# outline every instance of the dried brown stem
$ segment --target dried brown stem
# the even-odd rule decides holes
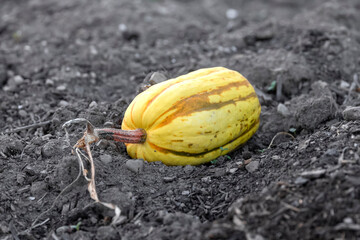
[[[36,128],[44,126],[49,124],[53,122],[50,120],[47,121],[41,122],[25,126],[20,127],[10,130],[0,133],[3,134],[9,134],[18,132],[29,129],[34,128]]]
[[[285,132],[278,132],[272,139],[270,145],[269,143],[268,149],[270,149],[275,139],[280,135],[287,135],[291,137],[292,139],[296,139],[295,138],[292,134]]]

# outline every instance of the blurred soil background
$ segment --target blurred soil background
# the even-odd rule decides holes
[[[2,0],[0,8],[0,239],[11,239],[246,239],[251,240],[274,239],[360,239],[360,79],[360,2],[356,0],[306,0],[302,1],[284,0],[198,0],[103,0]],[[69,133],[70,144],[61,125],[70,119],[84,117],[99,127],[112,123],[119,124],[127,106],[143,86],[150,82],[148,75],[157,72],[171,78],[202,68],[222,66],[241,72],[255,86],[262,105],[261,125],[254,137],[240,149],[212,163],[199,166],[169,167],[162,164],[130,159],[123,145],[104,141],[93,148],[96,171],[97,190],[102,201],[116,203],[122,210],[121,220],[115,225],[110,225],[114,212],[92,201],[88,194],[86,181],[81,179],[61,196],[50,211],[45,214],[34,224],[34,220],[43,212],[49,209],[60,192],[77,177],[79,170],[76,156],[71,153],[71,147],[84,131],[84,124],[72,126]],[[294,139],[285,134],[277,136],[269,149],[270,142],[278,132],[291,133]]]

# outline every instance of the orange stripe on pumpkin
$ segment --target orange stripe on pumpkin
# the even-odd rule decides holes
[[[177,84],[182,83],[188,81],[192,81],[195,79],[191,78],[183,81],[177,82],[175,82],[171,84],[162,90],[156,95],[151,99],[149,99],[145,105],[147,106],[145,107],[141,117],[142,118],[145,111],[151,104],[156,98],[157,98],[164,92],[171,87]],[[218,69],[214,69],[214,70],[207,72],[207,74],[206,75],[202,75],[201,77],[205,77],[210,75],[214,73],[218,73],[219,72],[224,71],[224,69],[220,69],[219,71],[215,71]],[[176,80],[178,78],[176,78],[172,80]],[[226,69],[225,71],[227,71]]]
[[[195,153],[181,152],[168,149],[160,147],[154,144],[147,140],[146,141],[151,147],[153,149],[156,151],[157,151],[161,152],[165,154],[169,153],[180,156],[196,157],[200,158],[204,156],[205,154],[218,150],[221,146],[216,147],[210,150],[205,151],[200,153]],[[237,140],[242,137],[250,131],[258,124],[260,120],[258,118],[246,131],[242,133],[237,137],[222,145],[223,146],[224,146],[233,142]]]
[[[257,97],[255,92],[252,93],[246,96],[235,99],[229,100],[224,102],[214,103],[210,103],[209,97],[212,95],[218,95],[232,87],[239,87],[243,85],[247,86],[250,83],[247,81],[243,81],[241,82],[237,82],[226,85],[214,90],[197,94],[181,100],[176,103],[165,112],[158,117],[154,122],[155,122],[164,115],[169,112],[175,110],[175,112],[167,117],[160,123],[154,129],[162,127],[168,124],[178,117],[182,117],[190,115],[196,112],[206,111],[218,109],[230,104],[235,104],[239,101],[244,101],[253,97]]]

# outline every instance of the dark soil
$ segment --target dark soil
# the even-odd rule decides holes
[[[302,1],[282,0],[226,0],[222,1],[208,0],[191,1],[167,0],[88,1],[84,0],[1,0],[0,8],[0,239],[246,239],[250,240],[275,239],[360,239],[360,45],[360,4],[358,0],[306,0]],[[253,138],[240,149],[212,163],[199,166],[173,167],[130,159],[123,145],[104,141],[92,148],[95,162],[97,190],[102,201],[116,203],[122,210],[121,221],[115,225],[110,225],[114,212],[94,202],[87,193],[87,182],[82,178],[61,196],[52,209],[41,217],[31,229],[34,220],[50,207],[61,191],[77,177],[79,170],[76,156],[71,153],[71,147],[82,135],[84,124],[73,125],[69,130],[70,146],[61,125],[70,119],[84,117],[100,128],[107,122],[119,124],[127,106],[142,87],[144,78],[152,72],[163,72],[169,79],[197,69],[221,65],[239,71],[257,88],[262,107],[261,126]],[[278,135],[268,150],[272,138],[280,131],[294,134],[294,139],[284,134]],[[16,128],[33,124],[38,125],[20,130]]]

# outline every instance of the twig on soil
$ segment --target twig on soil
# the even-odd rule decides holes
[[[285,132],[278,132],[272,139],[267,149],[270,149],[273,143],[277,136],[278,137],[280,135],[287,135],[291,137],[292,139],[296,139],[295,138],[292,134]]]
[[[289,204],[284,202],[281,202],[285,207],[296,212],[300,212],[301,210],[300,209]]]
[[[49,124],[53,122],[50,120],[47,121],[41,122],[29,125],[16,128],[8,131],[3,132],[0,134],[8,134],[15,133],[25,130],[33,128],[36,128],[44,126]]]
[[[342,152],[340,156],[339,155],[338,164],[339,165],[347,163],[355,163],[355,161],[351,160],[346,160],[344,159],[344,155],[346,150],[350,148],[349,147],[345,147]]]
[[[1,151],[0,150],[0,155],[5,158],[7,158],[7,156]]]
[[[36,228],[45,224],[51,219],[49,218],[45,219],[44,221],[33,226],[30,228],[32,229]]]

